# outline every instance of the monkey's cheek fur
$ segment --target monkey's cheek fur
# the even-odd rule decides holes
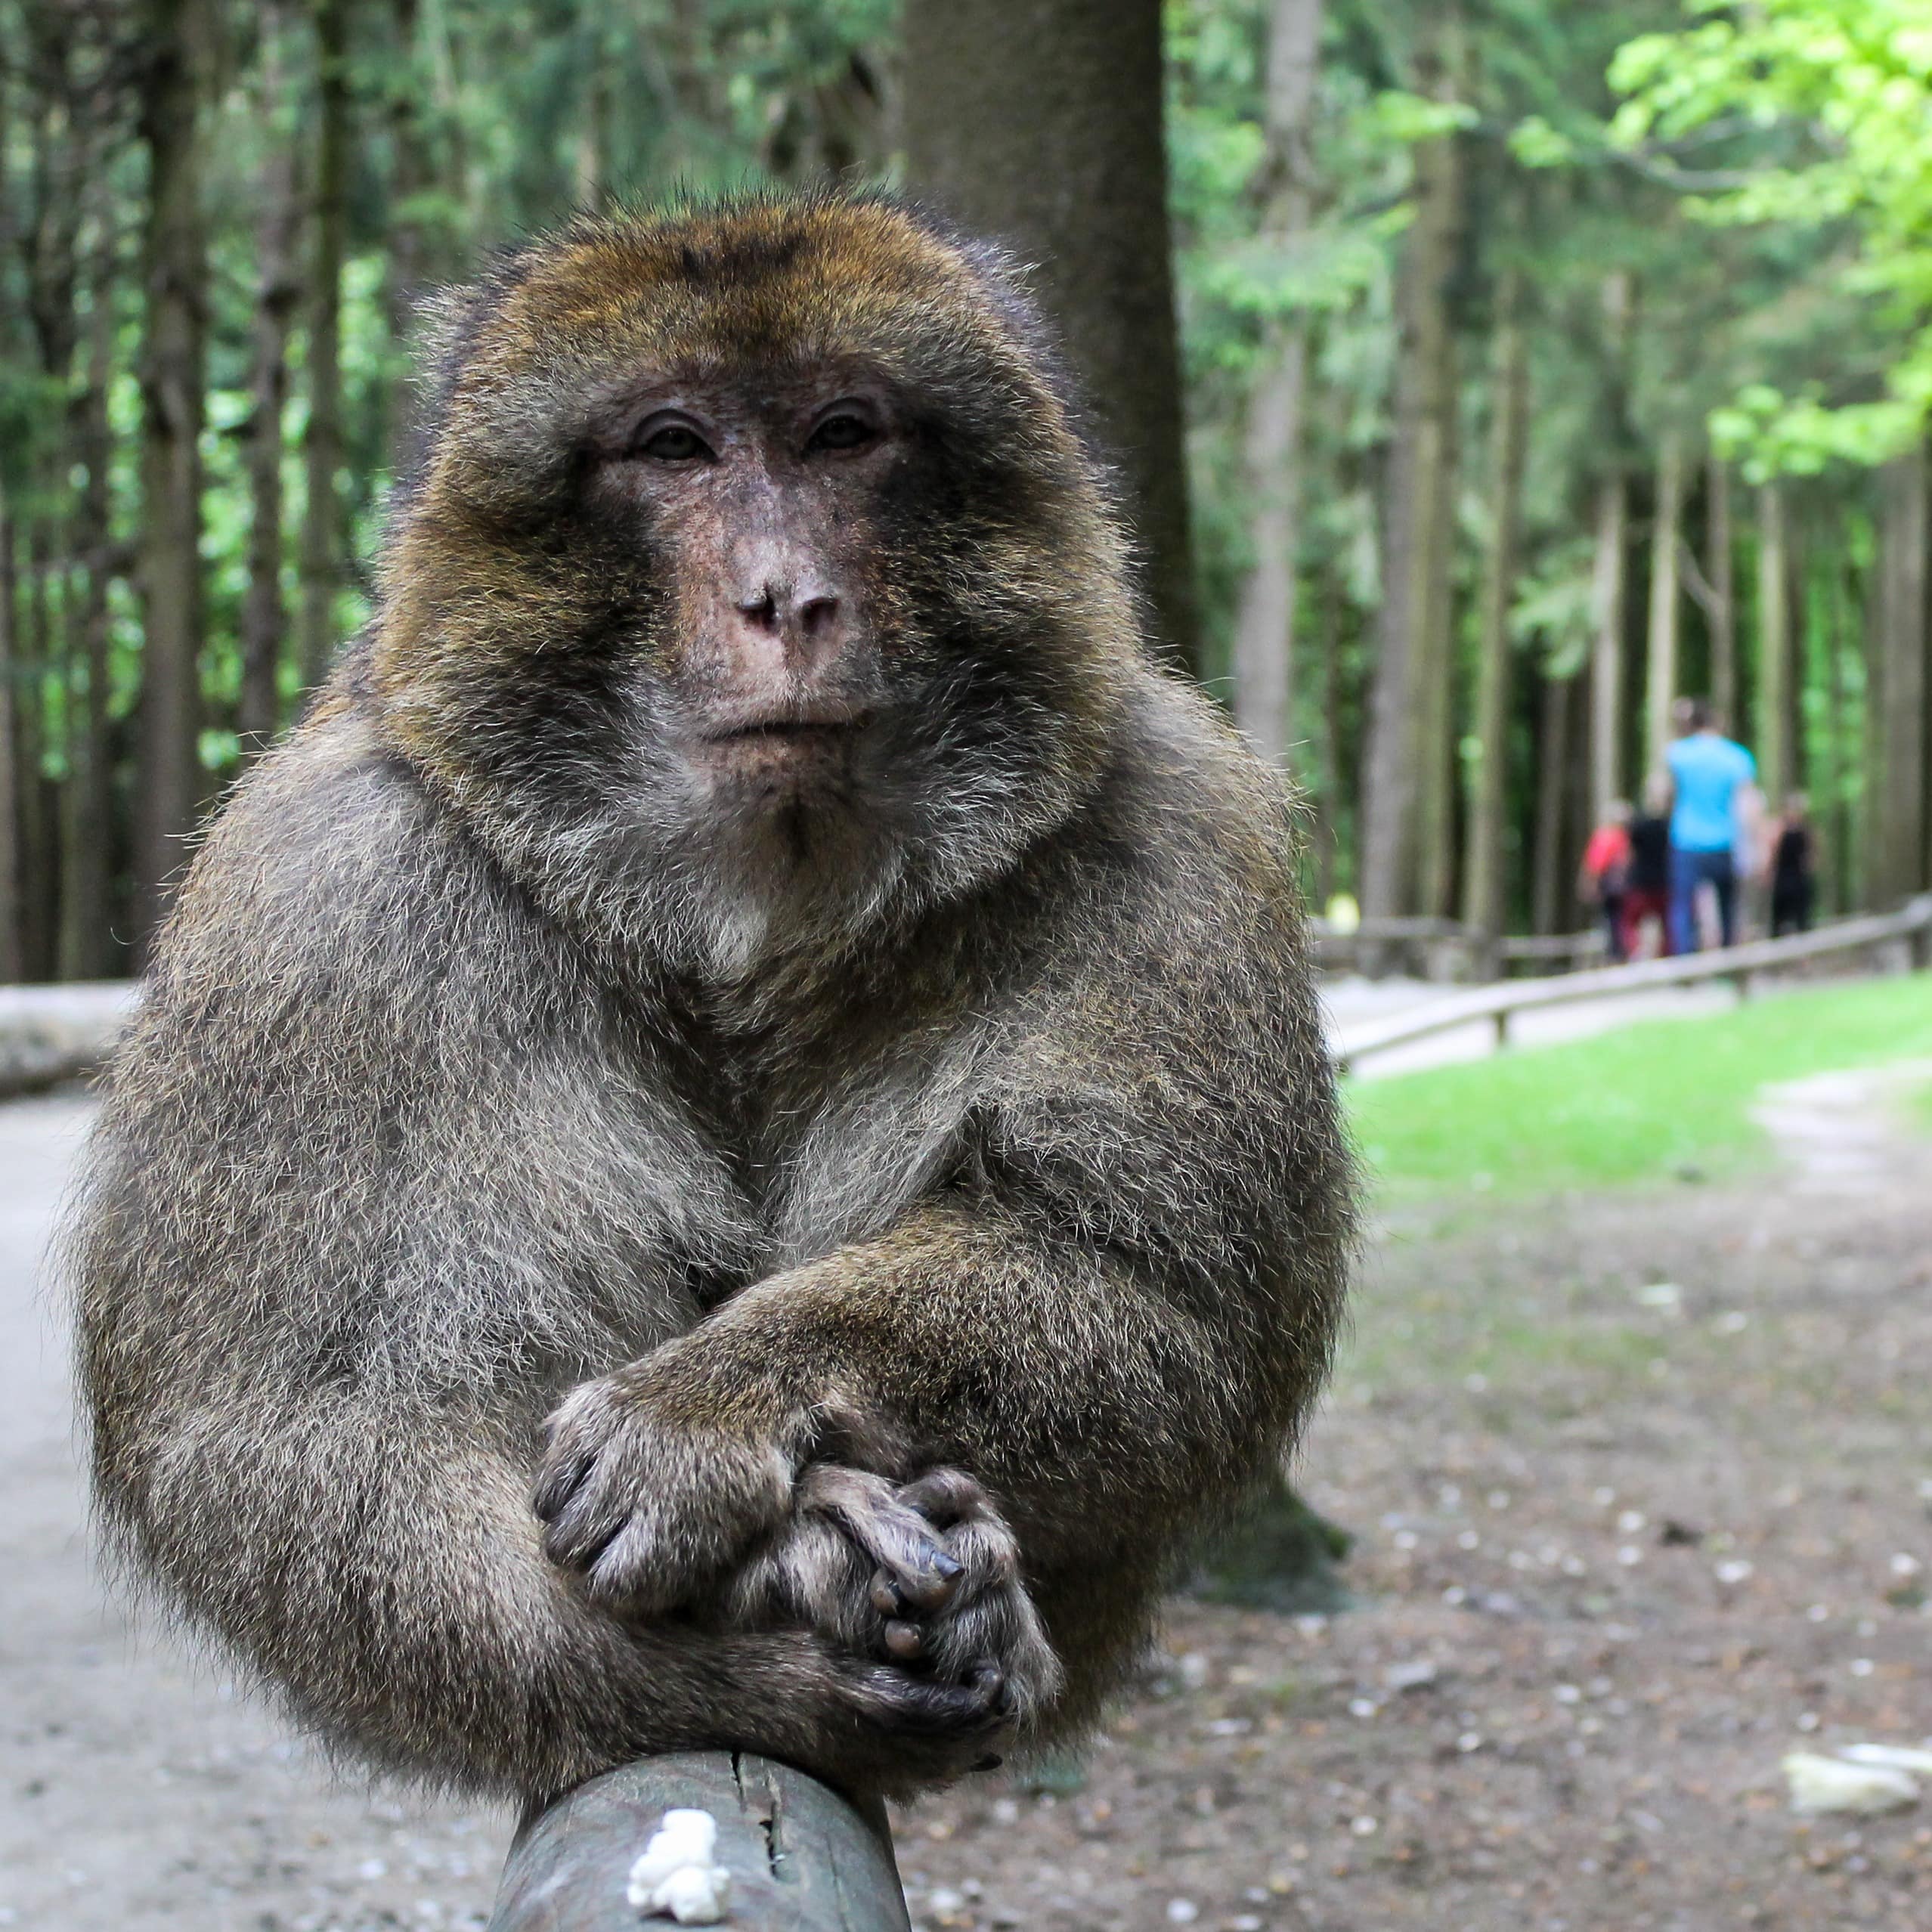
[[[709,1423],[680,1421],[659,1413],[654,1395],[621,1374],[576,1390],[551,1420],[550,1443],[532,1493],[532,1506],[545,1528],[542,1546],[549,1560],[577,1576],[594,1602],[632,1616],[658,1616],[703,1599],[752,1544],[784,1520],[791,1508],[795,1461],[776,1440]]]

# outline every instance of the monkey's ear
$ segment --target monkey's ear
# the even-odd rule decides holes
[[[488,306],[487,290],[480,284],[466,284],[426,289],[411,296],[409,304],[411,379],[425,403],[432,401],[447,388],[450,372],[462,363]]]

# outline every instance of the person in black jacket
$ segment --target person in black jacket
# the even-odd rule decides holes
[[[1792,793],[1785,800],[1784,810],[1773,831],[1771,870],[1771,930],[1773,938],[1807,931],[1812,924],[1816,893],[1817,844],[1815,829],[1808,816],[1808,800],[1804,793]]]
[[[1645,783],[1643,811],[1632,819],[1627,828],[1630,853],[1623,903],[1623,956],[1628,960],[1643,957],[1643,926],[1655,919],[1658,930],[1658,956],[1668,956],[1673,950],[1669,912],[1670,822],[1671,787],[1667,775],[1654,772]]]

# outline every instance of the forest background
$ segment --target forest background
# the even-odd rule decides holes
[[[1932,0],[0,0],[0,980],[101,977],[132,970],[200,819],[366,618],[386,505],[408,459],[412,328],[425,294],[576,209],[759,180],[895,182],[1016,241],[1087,372],[1141,531],[1159,641],[1309,793],[1311,890],[1352,893],[1370,915],[1454,916],[1490,932],[1568,927],[1575,858],[1593,816],[1656,764],[1677,694],[1708,694],[1757,753],[1769,794],[1806,788],[1820,828],[1827,908],[1890,905],[1929,883],[1926,412],[1932,398]]]

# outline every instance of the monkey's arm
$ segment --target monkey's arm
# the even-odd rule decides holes
[[[704,1744],[758,1748],[856,1782],[919,1782],[974,1762],[999,1726],[985,1699],[845,1655],[805,1633],[626,1628],[542,1558],[528,1499],[542,1416],[562,1389],[689,1321],[683,1271],[730,1251],[731,1221],[714,1173],[670,1112],[609,1073],[623,1046],[602,1033],[596,990],[406,781],[311,727],[263,763],[203,850],[111,1083],[67,1241],[98,1501],[125,1553],[333,1738],[416,1775],[525,1794],[552,1790],[642,1751]]]
[[[650,1417],[661,1470],[677,1467],[661,1445],[723,1429],[767,1436],[800,1458],[829,1449],[906,1473],[929,1463],[955,1464],[985,1485],[1017,1536],[1022,1568],[1070,1678],[1065,1711],[1077,1717],[1131,1645],[1177,1544],[1255,1480],[1288,1438],[1324,1370],[1350,1238],[1345,1171],[1303,966],[1292,935],[1255,917],[1212,949],[1187,918],[1094,952],[1079,977],[1046,989],[1032,1025],[1000,1057],[961,1131],[958,1163],[887,1230],[748,1289],[688,1336],[572,1397],[559,1416],[549,1468],[575,1482],[552,1548],[570,1560],[573,1509],[624,1509],[624,1443],[633,1417]]]

